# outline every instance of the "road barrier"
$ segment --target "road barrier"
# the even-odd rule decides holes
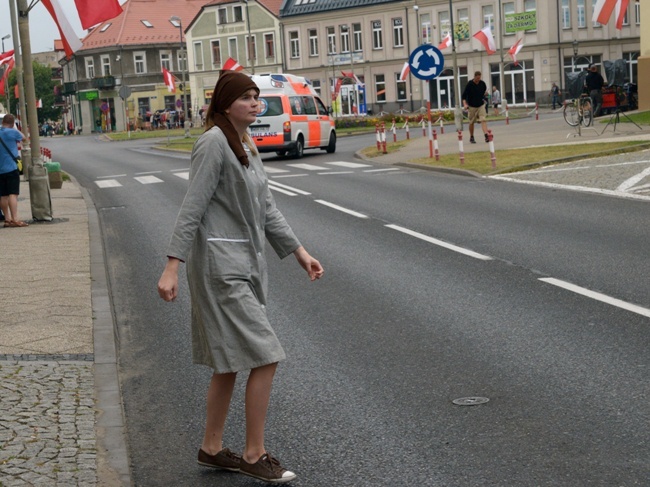
[[[380,128],[378,122],[376,125],[376,138],[377,150],[380,151],[381,151],[381,141]]]
[[[505,113],[506,125],[509,125],[509,113],[508,106],[507,102],[504,103],[505,107]]]
[[[464,155],[463,138],[463,134],[462,131],[458,131],[459,148],[460,162],[461,165],[464,165],[465,158]]]
[[[392,119],[392,124],[391,129],[393,136],[393,142],[397,142],[396,125],[395,118]]]
[[[439,148],[436,130],[433,130],[433,144],[435,157],[436,161],[439,161]]]
[[[492,168],[496,170],[496,158],[494,144],[493,138],[494,138],[491,130],[488,130],[488,137],[490,154],[491,158]]]
[[[406,135],[406,139],[408,140],[410,139],[410,135],[409,126],[408,120],[406,120],[404,125],[403,128],[405,129]]]
[[[380,133],[382,149],[383,154],[387,154],[386,136],[385,131],[385,124],[383,123],[381,124]]]

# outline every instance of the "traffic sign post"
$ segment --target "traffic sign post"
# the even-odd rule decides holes
[[[433,158],[433,139],[431,122],[430,93],[429,81],[436,78],[444,69],[444,56],[438,48],[428,44],[416,47],[411,53],[409,57],[409,62],[410,72],[417,78],[426,81],[426,93],[427,109],[428,131],[430,158]]]

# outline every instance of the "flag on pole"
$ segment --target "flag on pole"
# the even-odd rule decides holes
[[[442,40],[438,47],[438,49],[442,51],[442,50],[446,49],[452,45],[452,37],[451,33],[448,33],[446,37]]]
[[[493,35],[492,34],[491,28],[489,25],[480,30],[472,36],[477,39],[484,46],[486,50],[488,55],[496,53],[496,47]]]
[[[0,95],[7,96],[7,90],[6,85],[8,81],[8,77],[10,73],[14,67],[15,61],[14,50],[12,50],[7,52],[0,55]]]
[[[607,24],[617,4],[621,0],[598,0],[594,6],[592,18],[593,22],[598,22],[602,24]]]
[[[61,36],[66,57],[70,57],[74,52],[81,48],[83,44],[76,34],[64,12],[59,0],[41,0],[43,4],[50,14],[55,22]]]
[[[410,71],[410,66],[408,62],[405,62],[401,71],[399,78],[400,81],[404,81],[408,78]]]
[[[175,80],[173,74],[169,71],[163,67],[162,70],[164,82],[167,87],[168,91],[172,93],[175,93],[176,89],[175,88]]]
[[[75,0],[75,4],[78,12],[82,27],[85,29],[89,29],[91,27],[100,23],[114,18],[121,14],[123,10],[118,1],[119,0]]]
[[[42,108],[43,106],[42,101],[43,100],[39,98],[37,102],[36,103],[36,107],[38,108]]]
[[[615,13],[616,17],[616,23],[615,25],[617,30],[622,30],[624,18],[629,4],[629,0],[621,0],[616,3]]]
[[[524,45],[522,42],[523,38],[518,40],[517,40],[513,46],[508,50],[508,53],[513,60],[515,66],[518,66],[518,63],[516,59],[516,55],[520,52]]]
[[[229,57],[223,65],[223,70],[229,70],[240,71],[244,69],[236,60],[231,57]]]
[[[345,77],[347,77],[353,79],[357,85],[363,85],[363,84],[360,80],[352,71],[348,72],[344,71],[341,71],[341,74]]]

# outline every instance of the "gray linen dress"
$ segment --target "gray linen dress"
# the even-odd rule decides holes
[[[249,152],[249,169],[242,166],[230,148],[221,129],[215,126],[201,136],[194,145],[190,166],[189,187],[179,212],[166,255],[186,261],[191,300],[193,362],[212,367],[217,374],[241,371],[284,360],[285,354],[267,318],[266,310],[267,288],[267,268],[265,252],[265,237],[281,259],[299,248],[300,243],[275,204],[260,157]]]

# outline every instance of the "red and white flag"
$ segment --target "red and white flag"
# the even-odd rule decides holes
[[[623,23],[627,9],[629,4],[629,0],[621,0],[616,3],[615,13],[616,17],[616,29],[621,30],[623,26]]]
[[[477,39],[484,46],[486,50],[488,55],[496,53],[496,47],[493,35],[492,34],[491,28],[489,25],[480,30],[472,36]]]
[[[518,63],[516,59],[516,55],[520,52],[524,45],[522,42],[523,38],[518,40],[517,40],[513,46],[508,50],[508,53],[513,60],[515,66],[518,66]]]
[[[408,78],[410,71],[410,66],[408,62],[405,62],[401,71],[399,78],[400,81],[404,81]]]
[[[15,61],[14,50],[12,50],[7,52],[0,55],[0,95],[6,96],[7,92],[6,83],[7,85],[9,74],[14,67]]]
[[[42,101],[43,100],[39,98],[37,102],[36,103],[36,107],[38,108],[42,108],[43,106]]]
[[[592,18],[593,22],[598,22],[602,24],[607,24],[617,4],[621,0],[597,0],[596,4],[594,5],[593,16]]]
[[[441,42],[438,46],[438,49],[442,51],[442,50],[446,49],[452,45],[452,37],[451,33],[448,33],[447,35]]]
[[[353,79],[357,85],[363,85],[363,84],[359,78],[351,71],[350,72],[342,71],[341,70],[341,74],[345,77],[347,77]]]
[[[175,80],[173,74],[169,71],[163,67],[162,69],[164,82],[167,87],[168,91],[172,93],[175,93],[176,89],[175,88]]]
[[[236,60],[231,57],[229,57],[223,65],[223,70],[229,70],[240,71],[244,69]]]
[[[82,27],[85,29],[89,29],[91,27],[100,23],[114,18],[121,14],[123,10],[118,0],[75,0],[75,4],[78,12]]]
[[[81,48],[83,44],[76,34],[64,12],[59,0],[41,0],[43,4],[50,14],[55,22],[60,33],[64,47],[66,57],[70,57],[74,52]]]

